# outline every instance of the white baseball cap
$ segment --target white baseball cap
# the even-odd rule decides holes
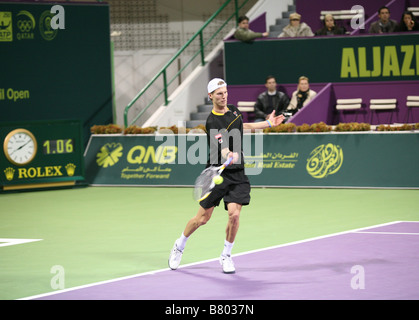
[[[226,82],[223,79],[219,78],[213,78],[208,84],[208,88],[207,86],[208,92],[209,93],[210,93],[222,87],[227,86]]]

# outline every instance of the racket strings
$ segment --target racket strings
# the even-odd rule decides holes
[[[195,184],[194,193],[194,198],[197,200],[201,200],[211,191],[214,186],[213,178],[218,175],[218,170],[217,170],[213,168],[206,168],[196,180]]]

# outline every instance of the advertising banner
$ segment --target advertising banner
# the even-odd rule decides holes
[[[309,77],[311,83],[350,82],[419,80],[419,33],[411,34],[400,34],[353,36],[280,39],[257,41],[249,44],[237,41],[225,42],[225,53],[226,81],[230,85],[263,84],[267,75],[273,74],[281,84],[296,83],[299,77],[303,75]]]
[[[62,186],[73,186],[75,182],[84,180],[84,167],[82,129],[80,121],[76,120],[67,120],[57,121],[35,121],[0,123],[0,139],[2,143],[2,149],[0,153],[0,192],[4,190],[15,190]]]
[[[246,172],[253,186],[280,187],[332,187],[377,188],[419,188],[419,132],[377,133],[334,133],[245,134],[243,147]],[[182,135],[92,135],[85,153],[86,179],[91,185],[150,186],[193,186],[195,179],[205,167],[208,155],[206,135]]]

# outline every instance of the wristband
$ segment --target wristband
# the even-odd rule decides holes
[[[272,127],[272,122],[271,124],[270,120],[266,120],[270,128]]]

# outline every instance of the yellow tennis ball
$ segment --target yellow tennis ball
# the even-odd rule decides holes
[[[217,177],[216,175],[213,179],[213,182],[217,185],[221,184],[223,181],[223,177],[219,175]]]

